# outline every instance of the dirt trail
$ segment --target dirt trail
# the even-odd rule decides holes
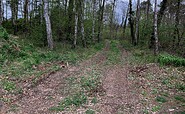
[[[105,69],[104,70],[103,88],[105,89],[106,93],[106,95],[102,97],[101,98],[101,102],[95,107],[100,110],[99,114],[137,114],[141,113],[139,101],[139,98],[137,90],[132,83],[127,78],[127,77],[129,74],[129,67],[126,61],[126,59],[128,56],[128,54],[126,50],[120,48],[122,53],[121,60],[121,62],[124,64],[118,65],[114,65],[109,67]]]
[[[95,55],[89,59],[83,62],[76,66],[71,66],[52,75],[51,75],[41,82],[35,87],[30,89],[25,95],[24,97],[16,101],[10,106],[11,105],[6,105],[0,110],[0,114],[7,114],[5,113],[12,114],[49,114],[53,113],[48,110],[50,107],[55,106],[66,96],[62,96],[60,88],[63,86],[65,86],[65,78],[69,76],[73,76],[74,74],[78,74],[83,73],[84,70],[86,70],[87,66],[91,66],[95,64],[99,64],[103,61],[107,59],[105,57],[106,49],[107,51],[109,47],[109,43],[107,41],[105,48],[104,47],[103,51],[99,52]]]
[[[89,59],[79,64],[79,66],[71,66],[68,68],[51,75],[45,80],[43,81],[35,87],[30,89],[27,94],[26,96],[12,104],[13,108],[11,107],[5,106],[0,112],[2,114],[8,113],[9,114],[52,114],[56,112],[50,112],[48,109],[53,106],[55,106],[65,97],[62,93],[61,95],[61,90],[60,90],[62,86],[65,86],[65,83],[64,78],[75,75],[80,75],[87,70],[89,66],[95,66],[99,68],[103,73],[103,87],[106,93],[104,96],[100,96],[99,101],[99,102],[92,107],[90,107],[94,109],[98,112],[96,113],[105,114],[114,114],[135,113],[135,114],[139,113],[140,107],[139,101],[139,97],[137,95],[137,90],[132,83],[127,80],[127,77],[129,73],[129,68],[126,62],[125,58],[128,57],[128,53],[124,50],[121,50],[122,53],[121,60],[125,62],[125,63],[121,65],[117,65],[105,66],[104,64],[106,61],[107,57],[107,53],[109,50],[110,44],[111,43],[107,42],[106,47],[100,52],[95,55]],[[75,112],[78,114],[81,112]]]

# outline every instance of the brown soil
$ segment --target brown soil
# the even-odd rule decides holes
[[[111,65],[105,65],[107,58],[107,53],[109,50],[109,44],[107,41],[106,47],[100,52],[95,55],[89,59],[75,66],[70,66],[67,68],[50,75],[45,79],[41,81],[38,85],[34,87],[29,89],[21,99],[19,99],[10,105],[5,105],[0,109],[0,114],[7,114],[5,113],[12,114],[84,114],[88,108],[95,110],[97,114],[139,114],[143,113],[143,104],[141,104],[141,100],[143,100],[141,93],[141,89],[145,89],[148,90],[146,86],[142,84],[148,81],[143,78],[140,78],[137,80],[129,80],[128,76],[132,73],[139,74],[151,68],[157,68],[152,70],[153,72],[160,71],[159,67],[149,66],[136,67],[132,68],[127,61],[129,54],[126,50],[120,49],[122,54],[121,59],[121,64]],[[102,77],[102,90],[106,93],[103,95],[97,95],[98,100],[97,104],[80,107],[74,111],[58,112],[53,112],[48,109],[53,106],[57,106],[62,99],[66,97],[66,95],[62,94],[61,90],[66,84],[65,79],[66,77],[81,76],[86,72],[92,71],[91,66],[97,70],[101,71]],[[143,79],[144,80],[139,80],[139,79]],[[1,101],[0,106],[1,108]]]

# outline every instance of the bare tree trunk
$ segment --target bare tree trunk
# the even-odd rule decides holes
[[[3,19],[2,12],[2,1],[0,0],[0,26],[2,26],[2,17]]]
[[[162,19],[162,18],[164,14],[164,12],[167,6],[167,2],[169,2],[167,0],[163,0],[161,4],[162,4],[158,14],[157,17],[158,18],[157,22],[158,28],[160,26]],[[154,41],[155,43],[154,31],[154,29],[152,33],[151,32],[151,37],[149,46],[150,50],[152,48],[154,48],[154,43],[155,45]]]
[[[8,19],[7,14],[8,16],[8,10],[7,12],[8,8],[8,2],[6,0],[6,22],[8,20],[7,17]]]
[[[27,24],[28,20],[28,6],[29,0],[25,0],[24,9],[24,14],[25,24]]]
[[[86,48],[86,43],[85,36],[84,23],[84,0],[80,0],[81,4],[81,12],[80,10],[81,14],[81,27],[82,41],[83,47]]]
[[[179,25],[179,18],[180,8],[180,4],[181,2],[182,1],[178,0],[176,7],[177,7],[175,19],[175,28],[173,38],[174,36],[173,41],[173,48],[175,48],[175,45],[176,37],[178,41],[177,42],[176,46],[179,46],[180,42],[180,38]]]
[[[102,1],[102,0],[100,0],[101,2],[99,3],[100,5],[99,5],[100,7],[99,7],[100,9],[99,9],[99,20],[98,21],[100,22],[98,23],[99,25],[98,25],[98,34],[97,34],[98,42],[100,42],[101,32],[102,32],[102,25],[103,25],[103,14],[104,14],[105,0]],[[103,2],[103,3],[102,3]]]
[[[18,0],[11,0],[10,7],[11,7],[12,17],[12,24],[14,31],[14,35],[16,35],[17,31],[16,21],[18,14]]]
[[[124,21],[123,30],[123,36],[124,36],[126,28],[128,18],[129,10],[129,4],[128,6],[125,19]]]
[[[132,0],[129,0],[129,17],[130,29],[132,41],[132,43],[133,45],[135,41],[133,40],[135,40],[134,31],[134,27],[133,18],[132,5]]]
[[[47,38],[48,43],[48,47],[51,49],[55,48],[54,47],[52,36],[51,24],[48,10],[48,2],[50,1],[46,0],[42,0],[44,1],[44,16],[46,24]]]
[[[140,0],[137,1],[137,5],[136,18],[136,27],[135,36],[134,45],[137,45],[138,44],[139,34],[139,28],[140,14]]]
[[[154,14],[154,33],[155,43],[154,54],[157,55],[159,50],[158,49],[158,39],[157,26],[157,20],[158,22],[157,13],[157,0],[155,0]]]
[[[78,16],[76,11],[75,14],[75,33],[73,45],[73,48],[76,48],[77,39],[78,33]]]
[[[151,0],[147,0],[147,18],[146,18],[148,21],[149,17],[150,6],[150,4],[151,6],[150,1]]]
[[[93,18],[92,22],[93,20],[92,25],[92,38],[94,44],[95,41],[95,10],[96,4],[96,0],[93,0]]]
[[[28,21],[28,6],[29,0],[25,0],[24,7],[24,17],[25,29],[25,33],[27,31]]]
[[[112,6],[112,10],[110,20],[110,37],[111,39],[114,35],[113,29],[114,31],[113,24],[114,12],[116,0],[114,0]]]

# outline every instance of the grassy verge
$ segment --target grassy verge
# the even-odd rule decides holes
[[[115,40],[111,40],[110,45],[110,49],[107,56],[108,57],[106,63],[107,64],[111,64],[112,65],[120,63],[121,61],[120,56],[121,58],[121,53],[119,48],[119,44],[120,45],[118,41]]]
[[[51,51],[46,48],[41,48],[33,46],[30,42],[26,41],[23,39],[16,37],[12,37],[7,34],[5,34],[6,32],[1,35],[0,46],[1,47],[0,52],[0,84],[0,100],[6,101],[10,101],[11,99],[4,97],[8,94],[13,94],[15,95],[21,93],[23,88],[21,84],[22,83],[28,81],[30,81],[30,77],[33,82],[33,83],[41,76],[46,75],[52,72],[56,71],[60,69],[60,61],[70,62],[68,63],[76,65],[75,64],[94,55],[96,52],[101,50],[104,46],[103,44],[96,44],[87,48],[77,47],[77,49],[71,49],[70,45],[66,44],[58,43],[56,43],[56,49],[52,51]]]
[[[123,41],[121,41],[121,43],[122,47],[132,53],[131,54],[131,55],[128,59],[129,63],[133,65],[136,64],[140,64],[153,63],[157,62],[157,56],[154,56],[152,51],[147,48],[148,47],[134,46],[129,42],[125,40]]]
[[[97,72],[93,70],[93,72],[89,73],[84,76],[76,77],[68,77],[66,80],[66,82],[68,86],[66,86],[66,89],[68,89],[68,93],[66,94],[67,96],[57,105],[59,106],[51,107],[50,110],[59,112],[60,111],[72,111],[74,108],[74,110],[79,107],[82,106],[89,104],[93,104],[97,103],[97,99],[96,97],[97,93],[99,90],[101,86],[101,82],[100,79],[101,75]],[[89,112],[87,109],[87,113]]]

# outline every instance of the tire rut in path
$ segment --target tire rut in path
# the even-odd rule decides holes
[[[127,78],[129,74],[129,66],[127,62],[124,61],[126,61],[126,58],[130,55],[123,49],[121,49],[122,54],[121,55],[122,62],[125,62],[124,64],[120,65],[116,65],[110,66],[107,68],[103,69],[104,74],[103,79],[103,88],[105,89],[106,93],[106,95],[100,98],[100,103],[97,104],[95,108],[95,109],[99,111],[100,114],[126,114],[124,113],[131,114],[137,114],[141,113],[141,107],[139,103],[139,100],[138,91],[134,86],[131,81],[130,82]]]

